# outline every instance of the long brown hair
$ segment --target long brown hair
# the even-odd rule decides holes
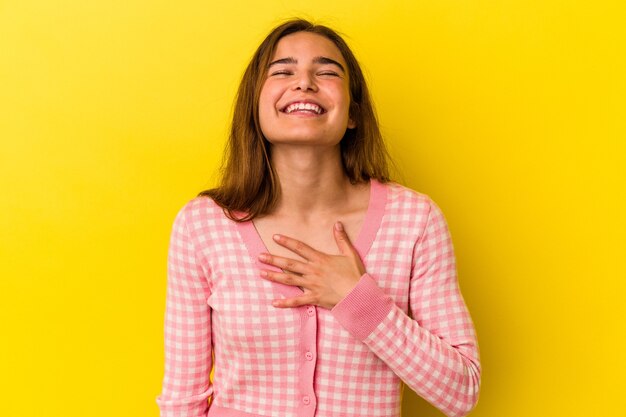
[[[273,29],[257,49],[245,71],[236,96],[232,124],[221,171],[222,175],[221,184],[216,188],[203,191],[198,195],[211,197],[232,220],[243,222],[272,211],[280,195],[280,182],[270,160],[270,145],[261,130],[259,119],[259,99],[269,65],[279,40],[288,35],[298,32],[309,32],[326,37],[336,45],[346,62],[350,85],[350,118],[357,123],[355,128],[347,129],[340,143],[343,166],[346,174],[352,183],[365,182],[372,178],[385,182],[389,181],[387,163],[388,155],[384,145],[369,92],[359,64],[348,46],[339,34],[330,28],[301,19],[294,19],[286,22]]]

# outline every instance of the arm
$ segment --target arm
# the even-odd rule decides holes
[[[410,289],[410,308],[413,319],[405,314],[368,274],[364,274],[355,288],[330,311],[352,335],[363,342],[379,357],[413,390],[448,416],[464,416],[472,410],[478,399],[480,383],[480,367],[478,346],[472,321],[459,289],[454,254],[450,235],[444,218],[439,208],[431,201],[431,208],[425,230],[414,247]]]
[[[188,230],[185,218],[185,211],[181,210],[174,223],[169,249],[166,309],[165,318],[165,370],[161,395],[156,399],[162,417],[206,417],[208,410],[208,398],[212,393],[209,375],[212,365],[211,344],[210,309],[206,301],[210,294],[205,272],[197,261],[195,249]]]

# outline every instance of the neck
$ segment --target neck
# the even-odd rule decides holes
[[[348,201],[350,182],[344,171],[341,160],[339,145],[331,148],[313,147],[287,146],[282,145],[278,147],[273,147],[271,155],[273,165],[280,179],[281,191],[281,197],[275,210],[275,214],[292,217],[307,218],[321,214],[336,211],[338,207],[345,207]]]

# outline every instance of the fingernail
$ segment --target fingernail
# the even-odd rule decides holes
[[[338,231],[343,231],[343,226],[341,222],[336,222],[335,225],[335,229]]]
[[[275,241],[279,241],[281,237],[279,234],[275,234],[274,233],[273,238]]]
[[[265,254],[260,254],[259,257],[260,260],[262,261],[266,261],[270,258]]]
[[[263,270],[262,271],[261,269],[260,274],[263,277],[267,277],[268,275],[267,271]]]

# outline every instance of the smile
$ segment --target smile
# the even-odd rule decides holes
[[[325,113],[325,110],[320,106],[315,103],[307,102],[294,102],[282,109],[282,112],[289,114],[296,112],[301,113],[299,112],[304,112],[311,113],[319,115]]]

